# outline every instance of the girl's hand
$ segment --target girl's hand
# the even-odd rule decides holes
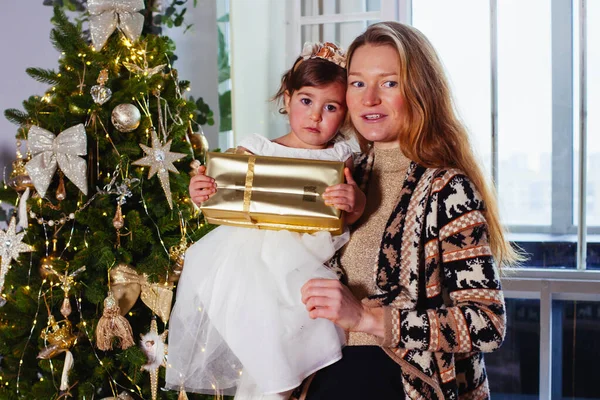
[[[216,184],[214,179],[206,175],[205,176],[206,169],[205,165],[198,168],[197,174],[191,178],[189,186],[189,194],[192,200],[196,205],[200,205],[211,197],[216,191]]]
[[[333,279],[311,279],[301,289],[302,301],[305,305],[311,319],[322,318],[330,320],[345,330],[350,331],[356,331],[369,333],[380,337],[384,337],[383,308],[367,308],[350,292],[349,288],[337,280]]]
[[[348,224],[351,224],[358,220],[364,211],[366,203],[366,196],[358,187],[352,176],[352,174],[349,168],[344,168],[344,174],[346,179],[346,183],[334,185],[327,188],[323,196],[326,205],[330,205],[347,212],[347,216],[346,220]]]

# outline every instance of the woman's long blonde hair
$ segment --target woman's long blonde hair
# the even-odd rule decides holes
[[[353,54],[357,48],[367,44],[378,46],[385,45],[390,46],[397,50],[400,60],[399,84],[406,101],[406,117],[398,137],[402,151],[408,158],[425,167],[432,168],[456,168],[462,170],[469,178],[481,194],[486,206],[486,218],[488,225],[490,246],[499,266],[512,266],[523,260],[523,256],[506,240],[504,229],[500,221],[497,200],[473,152],[467,131],[458,118],[454,107],[450,89],[441,63],[433,46],[423,34],[413,27],[394,22],[383,22],[372,25],[351,44],[347,53],[348,71],[350,71]],[[357,138],[363,151],[367,151],[370,144],[358,133]]]

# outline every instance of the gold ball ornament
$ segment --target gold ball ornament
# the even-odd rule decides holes
[[[191,132],[191,128],[188,132],[188,136],[195,156],[202,164],[206,158],[206,154],[209,150],[209,144],[202,130],[198,132]]]
[[[25,191],[28,188],[34,188],[33,182],[25,169],[25,164],[23,159],[19,158],[13,162],[13,169],[7,182],[8,186],[12,187],[14,189],[19,192]]]
[[[115,107],[112,112],[111,117],[112,124],[116,127],[115,128],[121,132],[130,132],[134,130],[139,126],[141,119],[141,114],[139,110],[135,105],[126,103],[127,104],[121,104]]]

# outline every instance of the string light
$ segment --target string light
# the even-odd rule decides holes
[[[25,345],[21,354],[17,376],[16,387],[16,391],[19,395],[19,390],[20,376],[21,370],[23,363],[23,359],[25,355],[25,351],[28,347],[29,343],[30,342],[37,323],[37,319],[39,314],[39,312],[41,305],[41,298],[42,294],[43,286],[47,279],[44,279],[38,293],[37,300],[37,307],[36,312],[34,316],[34,320],[28,337]],[[8,382],[6,382],[6,386],[8,386]]]

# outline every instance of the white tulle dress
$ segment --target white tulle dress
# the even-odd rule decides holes
[[[174,308],[169,322],[168,357],[166,383],[168,389],[202,393],[236,394],[236,399],[273,399],[284,398],[310,374],[340,359],[344,338],[344,332],[326,319],[310,319],[301,298],[300,288],[311,278],[336,278],[335,274],[323,265],[348,239],[348,232],[335,237],[329,233],[303,234],[287,231],[274,231],[224,226],[220,226],[191,246],[186,253],[184,268],[179,281]],[[239,144],[255,154],[272,156],[344,161],[353,155],[347,142],[338,142],[332,148],[317,150],[289,148],[272,142],[259,135],[253,135]]]

